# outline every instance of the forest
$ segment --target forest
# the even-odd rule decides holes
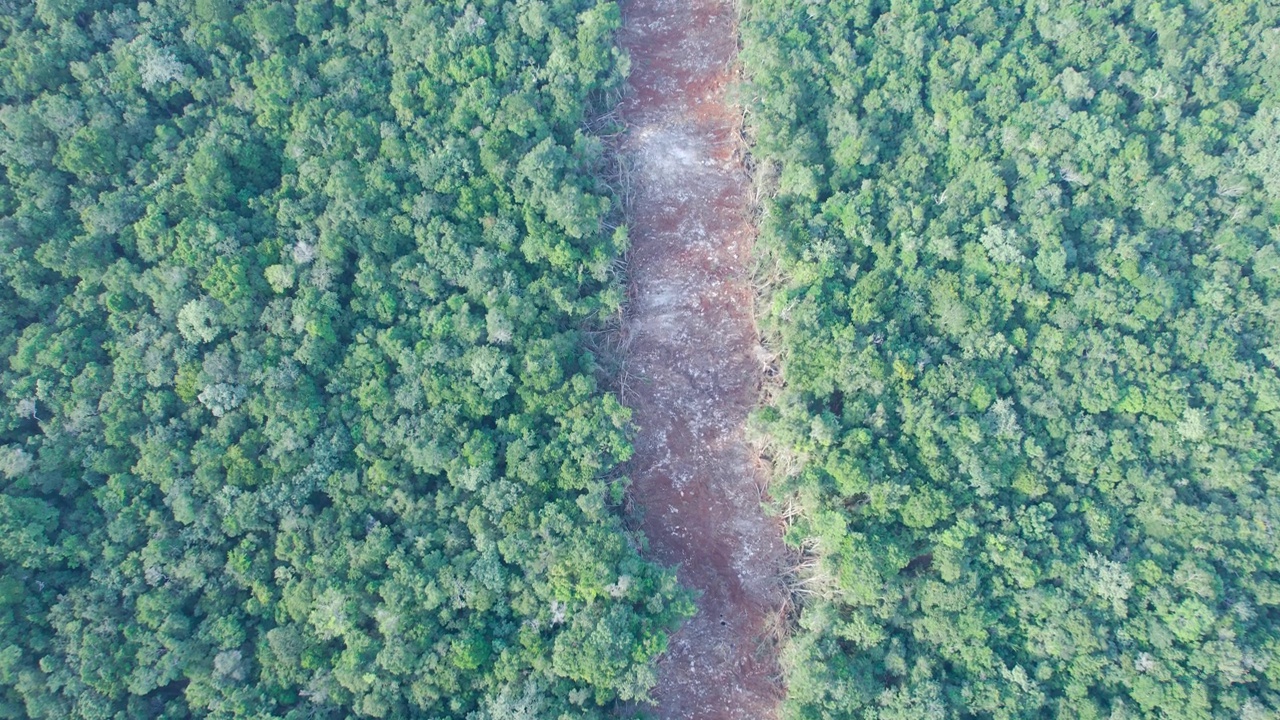
[[[649,697],[667,641],[696,606],[624,514],[634,425],[590,339],[621,316],[629,239],[610,145],[631,62],[616,42],[625,8],[609,0],[0,0],[0,718],[611,718]],[[740,0],[744,111],[759,204],[757,318],[773,364],[749,429],[774,473],[766,502],[786,528],[794,609],[781,660],[786,720],[1098,719],[1267,720],[1280,716],[1280,10],[1274,0]]]
[[[783,717],[926,720],[948,718],[1232,718],[1262,720],[1280,714],[1280,142],[1280,5],[1262,0],[745,0],[742,57],[754,159],[765,196],[758,249],[762,324],[782,376],[752,423],[774,466],[773,500],[798,559],[790,581],[802,608],[783,660],[789,688]]]
[[[628,483],[617,467],[630,456],[628,412],[604,386],[582,333],[616,314],[623,296],[614,263],[627,245],[595,119],[618,99],[628,62],[613,44],[620,8],[609,0],[295,0],[0,0],[0,561],[0,718],[602,717],[611,703],[645,697],[669,633],[693,607],[671,572],[642,559],[643,542],[614,511]]]

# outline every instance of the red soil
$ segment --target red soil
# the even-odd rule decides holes
[[[730,103],[726,90],[735,77],[736,19],[728,0],[631,0],[624,4],[625,24],[621,39],[632,57],[631,93],[621,108],[629,129],[620,151],[631,176],[629,279],[631,296],[621,332],[626,402],[634,409],[636,455],[630,464],[632,501],[643,513],[642,525],[654,560],[679,566],[680,582],[699,591],[698,612],[672,639],[669,651],[660,659],[655,712],[661,718],[771,718],[781,697],[774,637],[784,600],[780,579],[785,557],[778,524],[759,508],[764,479],[758,458],[744,439],[744,422],[757,399],[763,374],[762,351],[752,316],[750,179],[742,163],[741,110]]]

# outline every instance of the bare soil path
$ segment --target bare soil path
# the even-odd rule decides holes
[[[631,501],[640,508],[653,558],[679,567],[680,582],[701,592],[697,614],[673,637],[669,651],[660,659],[655,713],[662,718],[767,720],[775,715],[780,693],[774,638],[784,598],[779,579],[785,556],[778,523],[760,511],[763,471],[744,437],[744,422],[758,395],[763,370],[759,340],[752,316],[750,179],[743,165],[740,110],[730,102],[726,91],[735,76],[736,14],[728,0],[624,0],[622,42],[632,55],[631,91],[621,108],[629,129],[620,151],[630,171],[633,191],[629,213],[632,247],[628,261],[630,299],[621,330],[628,403],[639,431],[631,467]]]

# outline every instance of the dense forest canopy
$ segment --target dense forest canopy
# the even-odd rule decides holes
[[[580,330],[617,312],[622,297],[611,264],[628,243],[603,177],[603,144],[583,129],[615,96],[628,66],[612,43],[620,10],[607,0],[295,0],[0,0],[0,582],[0,717],[592,717],[613,700],[643,695],[670,626],[690,610],[671,573],[645,562],[612,510],[626,483],[613,469],[629,456],[626,409],[600,388]]]
[[[793,519],[788,537],[806,556],[794,586],[807,600],[784,661],[791,688],[785,714],[797,718],[1273,718],[1280,709],[1280,99],[1280,5],[1262,0],[748,0],[743,31],[756,158],[777,187],[761,228],[762,279],[773,282],[762,319],[780,352],[786,383],[758,418],[781,473],[773,494]]]

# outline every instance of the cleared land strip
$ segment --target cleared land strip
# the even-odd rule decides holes
[[[772,718],[781,694],[773,637],[783,599],[778,579],[784,556],[777,523],[760,512],[761,469],[744,436],[744,422],[758,395],[761,372],[759,340],[751,315],[749,177],[742,163],[739,139],[740,112],[726,97],[736,55],[735,15],[730,3],[713,0],[633,0],[624,5],[625,25],[622,39],[632,56],[631,92],[622,109],[629,128],[621,153],[632,171],[631,250],[628,261],[631,297],[621,333],[625,350],[627,398],[639,430],[632,467],[632,499],[643,511],[643,525],[654,559],[680,566],[680,581],[701,591],[697,614],[674,638],[660,665],[657,714],[663,718]]]

